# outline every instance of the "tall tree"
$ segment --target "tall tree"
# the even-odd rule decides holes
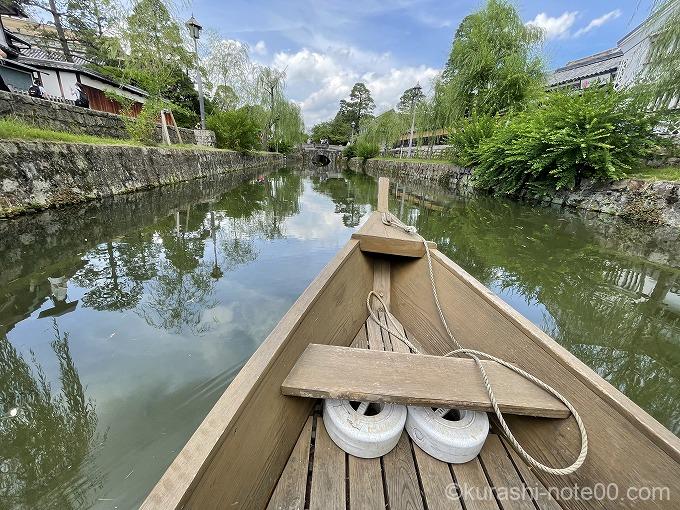
[[[524,24],[515,7],[506,0],[488,0],[484,8],[464,18],[456,32],[451,51],[443,73],[442,85],[444,89],[438,92],[451,121],[473,112],[493,115],[523,102],[543,88],[544,66],[539,51],[543,38],[543,31],[536,27]]]
[[[354,122],[357,127],[362,119],[373,114],[375,107],[375,103],[371,96],[370,91],[363,82],[356,82],[352,88],[350,93],[349,100],[341,100],[339,115],[349,122]]]
[[[125,33],[126,42],[129,47],[129,56],[126,60],[126,68],[127,74],[149,92],[153,97],[160,97],[164,91],[178,80],[178,70],[189,69],[192,65],[191,53],[184,46],[179,24],[171,15],[168,7],[163,0],[137,0],[133,5],[131,13],[128,17]]]
[[[405,90],[401,96],[397,108],[398,111],[404,113],[411,113],[414,109],[417,104],[425,98],[425,95],[422,90],[422,88],[419,84],[415,86]]]

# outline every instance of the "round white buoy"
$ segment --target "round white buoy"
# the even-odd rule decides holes
[[[486,413],[473,411],[409,406],[406,427],[408,434],[419,447],[434,458],[447,463],[465,463],[475,458],[481,449],[488,435],[489,427],[489,421]]]
[[[357,457],[366,458],[375,458],[385,455],[395,447],[404,428],[407,412],[405,406],[393,404],[350,402],[346,400],[338,400],[328,399],[324,401],[323,412],[324,425],[331,439],[344,451]]]

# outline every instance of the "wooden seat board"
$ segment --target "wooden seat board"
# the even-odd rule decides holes
[[[389,402],[404,404],[488,411],[493,410],[474,360],[466,359],[392,352],[373,352],[371,337],[382,338],[379,326],[370,317],[367,323],[370,350],[345,347],[309,344],[281,385],[282,394],[301,397],[346,399],[362,401]],[[556,418],[566,418],[570,414],[564,404],[534,384],[495,362],[482,361],[502,411],[511,414]]]
[[[359,241],[361,251],[386,255],[390,255],[419,258],[425,256],[425,248],[423,242],[419,236],[405,232],[403,229],[389,225],[385,225],[382,220],[382,213],[378,212],[374,212],[367,220],[363,226],[356,232],[352,234],[352,238]],[[436,244],[428,241],[428,246],[432,249],[436,249]]]

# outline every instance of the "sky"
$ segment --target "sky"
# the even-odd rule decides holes
[[[205,28],[219,34],[221,38],[241,41],[249,46],[252,61],[286,70],[287,79],[286,95],[300,105],[308,129],[318,122],[333,119],[341,99],[346,98],[355,82],[362,81],[368,86],[376,103],[376,114],[394,107],[403,91],[419,82],[427,93],[431,88],[432,80],[442,68],[448,56],[456,27],[464,17],[482,5],[481,0],[363,0],[330,2],[318,0],[232,0],[226,3],[213,0],[194,0],[188,8]],[[545,57],[549,70],[561,66],[571,60],[616,46],[617,41],[642,21],[649,13],[651,0],[543,0],[517,0],[515,4],[525,22],[540,26],[546,30]]]

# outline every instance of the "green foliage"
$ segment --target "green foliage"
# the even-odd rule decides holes
[[[249,107],[243,107],[236,110],[226,111],[218,111],[209,116],[206,121],[207,128],[215,132],[218,147],[234,150],[242,152],[247,152],[259,148],[261,143],[259,137],[262,129],[262,125],[256,122],[255,117],[251,112]]]
[[[349,140],[351,128],[347,124],[336,118],[332,121],[322,122],[313,126],[311,133],[311,137],[313,141],[318,143],[322,140],[328,140],[330,144],[341,145],[347,144]]]
[[[526,110],[502,120],[489,138],[482,140],[476,154],[471,155],[478,163],[474,171],[476,186],[496,193],[513,194],[524,190],[537,191],[576,187],[583,178],[601,180],[622,178],[639,160],[650,156],[659,140],[653,130],[658,118],[646,110],[645,105],[628,92],[619,92],[609,87],[590,87],[581,93],[562,91],[549,93],[541,104],[536,104]]]
[[[365,120],[361,127],[361,132],[357,139],[376,144],[390,146],[396,142],[400,137],[409,127],[409,120],[408,115],[396,112],[395,110],[389,110],[374,118]]]
[[[437,91],[439,115],[445,117],[446,124],[474,112],[481,114],[494,115],[524,102],[542,90],[544,74],[543,62],[537,53],[543,38],[543,32],[535,27],[525,25],[515,7],[505,0],[489,0],[484,8],[464,18],[456,32],[454,42]]]
[[[129,55],[125,62],[125,74],[134,82],[138,84],[153,96],[160,97],[180,79],[184,79],[182,69],[193,68],[193,59],[183,43],[180,25],[172,18],[165,0],[136,0],[127,19],[124,36],[126,42],[129,46]]]
[[[410,113],[415,106],[425,98],[425,96],[420,85],[405,90],[401,97],[397,106],[397,111],[404,113]]]
[[[449,131],[448,143],[451,145],[450,151],[450,155],[453,162],[464,167],[471,167],[476,166],[479,162],[477,158],[480,144],[482,140],[491,137],[495,129],[497,122],[497,118],[487,115],[480,115],[474,114],[473,116],[461,119],[452,126]]]
[[[356,156],[356,144],[349,144],[343,149],[342,153],[345,158],[350,159]]]
[[[141,143],[154,146],[157,142],[155,134],[156,127],[160,122],[160,118],[161,110],[168,107],[167,103],[161,100],[153,98],[148,98],[144,104],[140,113],[136,117],[128,116],[123,117],[129,134],[132,139]]]
[[[375,107],[375,103],[371,96],[370,90],[362,82],[358,82],[353,85],[348,101],[344,99],[340,101],[340,107],[335,119],[340,120],[350,126],[353,121],[357,129],[363,118],[371,116]]]
[[[359,140],[356,144],[356,156],[360,157],[365,160],[378,156],[380,152],[380,148],[378,144]]]
[[[63,142],[84,143],[108,145],[139,145],[139,143],[129,140],[124,140],[112,138],[106,138],[74,133],[44,129],[13,118],[0,119],[0,139],[46,140]]]

